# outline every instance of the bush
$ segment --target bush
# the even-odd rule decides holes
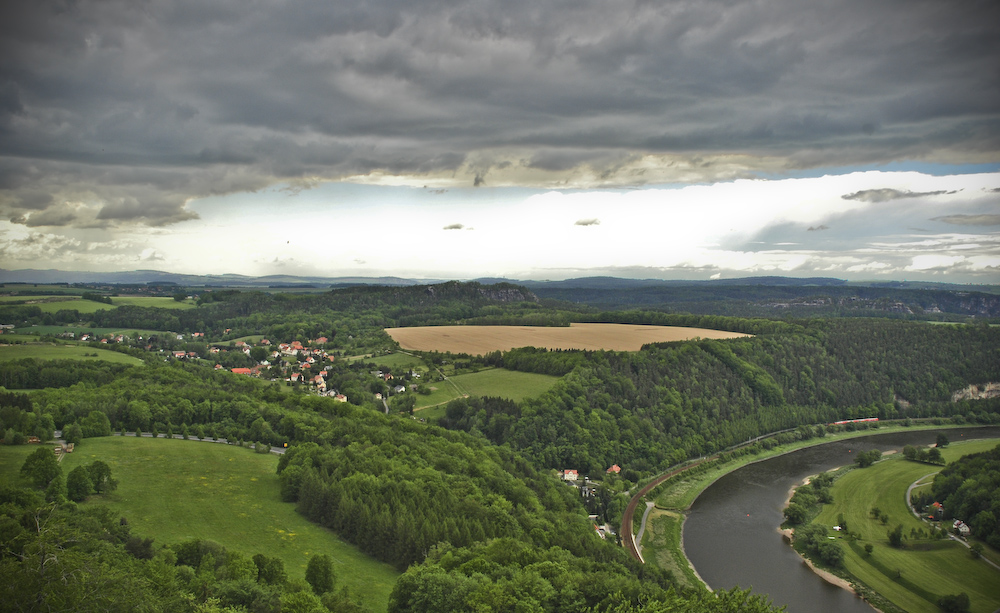
[[[967,594],[963,592],[959,594],[942,596],[938,601],[939,607],[947,613],[964,613],[969,611],[970,607],[970,600]]]

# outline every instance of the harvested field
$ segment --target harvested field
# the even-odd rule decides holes
[[[493,326],[441,326],[398,328],[389,328],[385,331],[405,349],[421,351],[435,351],[479,355],[498,350],[502,351],[528,346],[551,349],[567,349],[637,351],[646,343],[690,340],[695,338],[722,339],[749,336],[739,333],[698,328],[621,324],[575,323],[568,327]]]

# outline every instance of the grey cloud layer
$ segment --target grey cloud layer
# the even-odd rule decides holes
[[[635,184],[645,181],[635,163],[645,155],[676,155],[707,167],[712,155],[770,156],[788,168],[876,163],[908,158],[950,162],[995,160],[1000,146],[1000,97],[995,68],[1000,62],[1000,6],[993,2],[922,3],[845,0],[807,5],[791,0],[754,2],[508,1],[290,2],[210,0],[132,2],[127,0],[6,2],[0,10],[0,213],[27,225],[167,224],[193,218],[185,203],[194,197],[262,188],[277,181],[311,181],[374,173],[460,178],[468,185],[488,184],[498,172],[516,169],[557,177],[585,168],[602,184]]]

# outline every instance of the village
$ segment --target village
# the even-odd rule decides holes
[[[253,343],[243,340],[221,343],[205,343],[205,334],[200,332],[185,334],[166,333],[169,339],[139,336],[134,339],[124,334],[102,335],[83,333],[77,338],[73,331],[60,334],[62,338],[110,346],[128,346],[163,354],[167,360],[214,363],[214,370],[226,370],[233,373],[288,384],[310,393],[347,403],[350,398],[330,385],[329,380],[335,359],[341,359],[328,347],[329,339],[324,336],[309,340],[274,343],[265,337]],[[411,369],[397,375],[384,368],[370,371],[369,375],[385,383],[384,392],[372,391],[375,400],[385,405],[388,396],[415,390],[421,374]],[[169,348],[170,345],[186,345],[184,349]]]

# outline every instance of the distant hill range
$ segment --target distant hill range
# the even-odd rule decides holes
[[[404,279],[396,277],[322,277],[279,275],[255,277],[237,274],[199,275],[180,274],[154,270],[143,270],[112,272],[82,272],[55,270],[37,270],[33,269],[11,270],[0,269],[0,283],[68,284],[170,284],[188,287],[302,287],[311,286],[323,288],[334,286],[343,287],[357,285],[405,286],[441,282],[437,280]]]
[[[540,299],[586,305],[605,310],[640,308],[693,313],[767,317],[861,315],[912,317],[935,317],[940,314],[986,317],[1000,317],[1000,285],[965,285],[910,281],[855,282],[825,277],[800,278],[769,276],[708,280],[631,279],[596,276],[554,281],[517,280],[502,278],[481,278],[473,280],[483,285],[514,284],[527,289]],[[32,284],[145,285],[174,285],[185,288],[334,289],[369,286],[400,287],[442,284],[446,280],[391,277],[332,277],[277,275],[256,277],[233,274],[211,275],[186,275],[153,270],[97,273],[50,270],[0,270],[0,282]]]

